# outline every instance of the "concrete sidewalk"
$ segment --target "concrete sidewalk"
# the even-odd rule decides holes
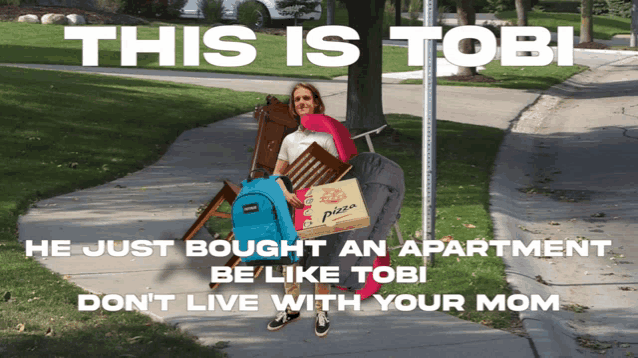
[[[533,240],[611,240],[612,246],[606,248],[604,257],[597,257],[594,250],[588,257],[504,257],[509,281],[513,288],[524,294],[560,295],[561,305],[577,304],[587,308],[580,314],[564,308],[557,312],[527,311],[521,315],[527,331],[531,335],[540,356],[581,357],[630,357],[638,355],[638,209],[638,90],[638,57],[623,59],[575,76],[563,84],[553,87],[523,114],[502,145],[491,187],[491,211],[495,227],[495,238],[505,240],[520,239],[527,243]],[[598,344],[598,349],[590,352],[577,344],[576,337],[585,337]],[[538,283],[538,275],[548,284]]]
[[[182,133],[160,162],[108,184],[38,202],[19,222],[19,240],[71,240],[73,255],[69,258],[38,258],[45,266],[57,272],[70,275],[70,280],[93,292],[122,294],[174,294],[176,299],[165,312],[161,310],[157,301],[150,304],[148,315],[178,326],[198,336],[206,345],[229,340],[228,354],[235,357],[270,356],[298,357],[335,355],[380,357],[397,356],[467,356],[478,357],[511,356],[532,357],[534,353],[527,339],[457,319],[445,314],[424,311],[402,312],[395,310],[383,312],[373,298],[365,301],[360,312],[350,310],[331,313],[332,331],[325,340],[318,340],[312,331],[312,314],[305,314],[302,320],[276,333],[266,332],[265,325],[275,312],[269,295],[281,293],[281,284],[264,283],[263,276],[253,284],[225,284],[213,293],[208,288],[211,266],[223,265],[227,258],[204,258],[186,257],[183,242],[176,240],[167,257],[137,257],[133,256],[88,258],[80,253],[83,246],[94,248],[98,240],[169,240],[179,238],[195,220],[197,208],[217,193],[224,179],[240,182],[246,174],[257,127],[250,113]],[[539,92],[497,89],[454,87],[437,87],[437,119],[508,129],[524,109],[536,101]],[[38,65],[14,65],[20,67],[93,73],[168,81],[241,90],[256,90],[276,94],[286,94],[297,79],[171,71]],[[422,116],[423,86],[384,83],[383,101],[385,113],[405,113]],[[573,348],[573,337],[562,333],[538,317],[526,316],[526,326],[543,356],[558,356],[564,353],[561,342]],[[210,293],[228,297],[234,294],[258,294],[260,310],[256,312],[239,312],[236,307],[229,311],[187,311],[189,294],[197,305],[205,304]],[[329,115],[344,120],[346,81],[313,81],[324,95]],[[511,156],[500,161],[515,176],[506,178],[518,185],[516,178],[525,178],[514,169],[528,165],[530,147],[505,147],[504,153]],[[604,93],[618,93],[620,100],[631,101],[635,82],[618,87],[618,81],[600,89],[589,101]],[[625,70],[636,68],[631,63],[605,70],[612,80],[633,79]],[[602,98],[585,114],[594,115],[602,108],[618,108],[613,99]],[[515,213],[525,206],[523,201],[507,201],[503,210],[497,208],[496,213]],[[536,268],[531,266],[509,271],[509,278],[532,274]],[[508,145],[527,145],[530,139],[508,135]],[[508,223],[516,227],[515,221],[494,217],[497,229]],[[571,113],[569,125],[577,127],[582,115]],[[207,232],[201,229],[196,239],[211,240]],[[620,315],[631,311],[619,310],[615,325],[624,324]],[[631,137],[633,128],[621,127],[628,130],[621,133]],[[312,285],[306,284],[304,293],[310,293]],[[635,107],[628,102],[627,111]],[[523,220],[524,216],[513,216],[517,220]],[[545,322],[534,327],[533,322]],[[122,249],[122,241],[115,249]]]
[[[535,357],[528,339],[458,319],[443,313],[422,311],[402,312],[395,309],[383,312],[374,298],[363,301],[361,311],[339,311],[331,304],[331,333],[324,339],[318,339],[313,332],[314,317],[310,312],[302,311],[303,319],[278,332],[267,332],[266,323],[276,314],[270,295],[281,294],[282,284],[264,283],[264,274],[253,284],[224,284],[214,293],[208,289],[212,266],[223,265],[227,258],[198,258],[185,256],[184,243],[176,239],[164,258],[156,251],[151,257],[114,257],[106,255],[90,258],[80,253],[83,247],[94,249],[99,240],[116,240],[116,251],[124,247],[122,240],[169,240],[179,238],[195,220],[197,208],[217,193],[224,178],[238,183],[245,177],[251,153],[246,149],[254,144],[258,124],[249,113],[185,132],[176,141],[160,161],[142,170],[104,185],[41,201],[19,220],[19,240],[72,240],[72,257],[37,257],[40,262],[53,271],[70,276],[69,280],[92,292],[110,294],[175,294],[166,311],[162,311],[157,299],[151,303],[146,314],[195,334],[205,345],[227,340],[229,346],[224,349],[231,357],[314,357],[332,356],[357,357],[465,356],[478,357]],[[514,90],[440,87],[438,115],[440,119],[507,128],[512,120],[538,97],[539,93]],[[151,74],[137,70],[128,70],[136,72],[118,74],[143,78],[159,78],[203,85],[255,89],[271,93],[286,93],[295,79],[264,81],[258,78],[231,81],[220,77],[196,78],[167,71]],[[422,86],[384,85],[384,108],[386,112],[422,114]],[[256,294],[259,298],[259,312],[239,312],[236,306],[229,311],[216,310],[188,311],[189,294],[197,305],[205,304],[209,294],[219,294],[225,297],[236,294]],[[343,117],[345,110],[345,82],[314,81],[325,96],[330,115]],[[206,230],[201,230],[195,239],[212,240]],[[302,293],[311,293],[312,284],[305,284]],[[102,71],[106,69],[81,68],[86,71]]]
[[[241,91],[258,91],[275,95],[288,95],[291,88],[299,81],[312,82],[319,89],[326,105],[326,114],[341,121],[345,121],[346,105],[347,79],[325,80],[284,78],[280,77],[238,75],[204,72],[135,69],[127,68],[108,68],[56,65],[16,64],[0,64],[2,66],[63,71],[165,81],[211,87],[226,88]],[[523,108],[533,103],[540,96],[540,91],[493,88],[476,88],[456,86],[438,86],[437,91],[437,119],[465,123],[483,125],[503,129],[507,129]],[[384,80],[383,91],[383,105],[385,113],[400,113],[423,116],[423,85],[398,85],[395,80]],[[476,107],[481,114],[477,115]]]

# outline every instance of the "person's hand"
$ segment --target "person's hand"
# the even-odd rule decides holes
[[[303,208],[304,205],[300,199],[294,194],[286,191],[285,194],[286,201],[290,204],[295,208],[298,209]]]

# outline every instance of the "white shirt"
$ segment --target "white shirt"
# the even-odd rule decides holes
[[[339,159],[338,153],[332,136],[331,134],[320,132],[314,132],[306,129],[304,131],[298,130],[286,136],[284,139],[278,155],[278,159],[288,162],[290,164],[296,160],[313,142],[315,142],[332,155]]]

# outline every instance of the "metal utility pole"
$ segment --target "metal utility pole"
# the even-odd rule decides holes
[[[631,15],[631,30],[630,43],[630,47],[638,47],[638,0],[632,0]]]
[[[425,40],[425,54],[423,83],[424,93],[424,111],[422,129],[423,136],[422,141],[422,197],[423,233],[424,247],[426,240],[436,240],[435,231],[436,207],[436,66],[437,62],[436,51],[436,40]],[[424,0],[424,11],[423,15],[424,21],[424,26],[429,27],[436,26],[436,18],[437,0]],[[431,253],[429,259],[434,266],[434,253]],[[428,262],[428,257],[423,256],[425,266]]]

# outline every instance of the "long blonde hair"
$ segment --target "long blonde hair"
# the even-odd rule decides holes
[[[299,122],[300,120],[299,115],[296,113],[294,101],[294,94],[296,90],[300,88],[304,88],[310,91],[313,96],[313,100],[315,105],[314,114],[323,114],[325,110],[325,106],[322,100],[320,93],[316,87],[308,83],[297,83],[292,90],[290,95],[289,106],[289,113],[292,118],[294,118]]]

